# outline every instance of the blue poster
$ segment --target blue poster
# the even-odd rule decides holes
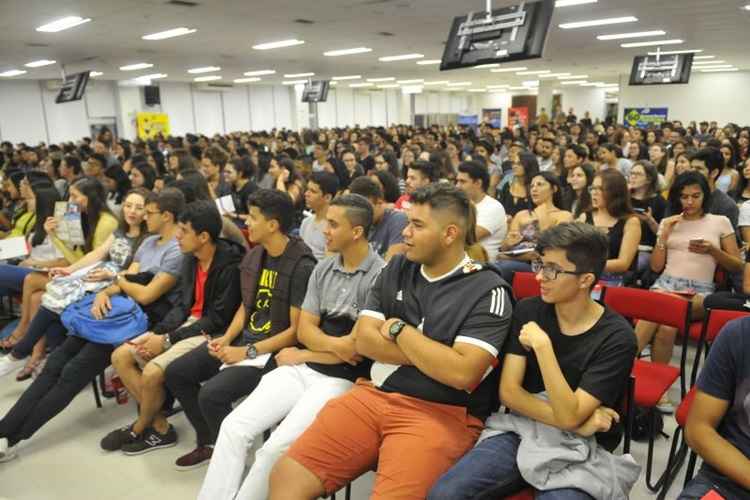
[[[477,126],[479,122],[477,115],[465,115],[459,114],[457,118],[457,124],[460,125],[473,126]]]
[[[657,125],[667,121],[668,113],[668,108],[633,107],[635,108],[624,108],[624,124],[628,126],[635,126],[639,128],[647,128],[650,126]]]

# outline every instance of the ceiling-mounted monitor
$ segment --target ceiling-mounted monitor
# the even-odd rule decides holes
[[[64,103],[79,100],[83,97],[89,78],[90,71],[86,71],[74,74],[66,75],[55,101],[57,103]]]
[[[330,85],[330,81],[324,80],[320,80],[318,81],[312,81],[305,84],[302,96],[302,102],[314,103],[315,102],[326,102]]]
[[[690,53],[682,54],[655,55],[651,56],[646,55],[638,56],[634,58],[630,76],[629,85],[652,85],[675,84],[686,84],[689,82],[694,54]]]
[[[516,5],[497,9],[490,12],[486,11],[473,12],[454,19],[442,59],[440,69],[445,70],[538,58],[541,58],[554,9],[555,0],[528,0]]]

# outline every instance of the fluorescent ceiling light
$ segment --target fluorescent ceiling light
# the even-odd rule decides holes
[[[195,83],[196,82],[205,82],[219,80],[223,78],[219,75],[210,75],[206,76],[198,77],[194,78]]]
[[[536,70],[532,71],[521,71],[516,73],[516,75],[541,75],[549,73],[551,73],[551,70]]]
[[[648,52],[648,55],[658,55],[656,54],[667,55],[683,54],[692,53],[699,53],[703,52],[703,49],[688,49],[686,50],[663,51],[657,52]]]
[[[36,31],[43,32],[59,32],[91,21],[91,18],[84,18],[77,16],[68,16],[51,22],[36,28]]]
[[[424,83],[424,79],[414,79],[410,80],[398,80],[397,83],[400,84],[407,84],[405,85],[412,84],[417,84]]]
[[[501,89],[510,87],[510,85],[506,84],[503,84],[499,85],[489,85],[485,88],[490,89]]]
[[[368,77],[367,82],[374,82],[372,83],[382,82],[395,81],[395,77],[386,77],[384,78],[369,78]]]
[[[13,70],[9,70],[2,72],[0,72],[0,77],[12,77],[21,75],[26,73],[28,72],[24,70],[12,69]]]
[[[695,68],[701,70],[715,69],[719,69],[734,68],[735,66],[731,64],[719,64],[721,65],[705,66],[700,66]]]
[[[180,27],[172,29],[142,36],[142,39],[145,40],[153,41],[166,39],[185,35],[193,33],[197,31],[197,29],[195,29],[184,27]]]
[[[725,63],[727,62],[723,60],[709,60],[707,61],[695,61],[693,62],[693,66],[702,66],[713,65]]]
[[[373,83],[368,83],[364,82],[366,83],[360,83],[350,84],[349,87],[352,88],[357,88],[370,87],[374,85]]]
[[[626,39],[643,37],[658,36],[662,36],[666,34],[666,32],[662,30],[656,30],[652,31],[636,32],[615,34],[603,35],[598,35],[596,38],[603,41],[607,40],[611,40]]]
[[[33,61],[26,64],[25,65],[26,67],[33,68],[41,67],[49,65],[54,64],[57,62],[53,60],[49,60],[43,59],[41,60]]]
[[[332,86],[338,85],[339,82],[337,81],[331,81],[330,84]]]
[[[607,25],[627,23],[632,22],[638,22],[637,18],[633,16],[624,16],[626,17],[607,18],[592,20],[559,24],[560,29],[572,29]]]
[[[701,60],[710,59],[714,59],[717,57],[714,55],[703,55],[699,56],[694,56],[693,60]]]
[[[168,76],[169,75],[161,73],[157,73],[155,74],[151,74],[139,76],[134,79],[141,80],[151,80],[164,78]]]
[[[582,83],[581,86],[600,86],[604,84],[604,82],[589,82],[585,83]]]
[[[261,78],[255,77],[249,77],[245,78],[241,78],[235,79],[232,81],[235,83],[249,83],[256,82],[261,80]]]
[[[361,47],[357,47],[359,48],[344,49],[328,51],[323,53],[324,56],[331,57],[335,57],[349,55],[372,52],[372,48]]]
[[[134,64],[126,65],[119,68],[122,71],[130,71],[150,68],[154,66],[153,64],[149,63],[136,63]]]
[[[441,85],[446,85],[450,83],[449,81],[431,81],[427,82],[424,82],[425,87],[426,86]]]
[[[276,73],[276,71],[274,70],[257,70],[255,71],[249,71],[244,73],[244,76],[247,76],[251,77],[258,76],[271,75]]]
[[[307,82],[307,80],[292,80],[288,81],[283,81],[282,84],[285,85],[291,85],[306,84]]]
[[[598,0],[557,0],[555,3],[555,7],[559,8],[560,7],[564,7],[580,5],[586,4],[597,3]]]
[[[472,69],[486,69],[499,67],[501,65],[498,63],[492,63],[490,64],[484,64],[476,66],[473,66]]]
[[[566,81],[562,81],[561,84],[564,85],[580,85],[588,82],[585,80],[568,80]]]
[[[750,4],[748,4],[742,7],[745,11],[746,10],[750,11]]]
[[[510,90],[516,91],[519,90],[529,90],[527,87],[523,86],[512,86],[507,89]]]
[[[522,84],[523,86],[528,87],[538,87],[539,85],[539,81],[537,80],[531,80],[529,81],[523,81]]]
[[[620,45],[623,48],[629,48],[649,46],[672,45],[681,44],[685,41],[681,39],[670,39],[668,40],[660,40],[644,42],[638,42],[624,43]]]
[[[526,67],[509,67],[505,68],[501,68],[489,70],[493,73],[499,73],[510,72],[523,71],[529,69]]]
[[[398,88],[399,86],[399,84],[380,84],[382,85],[378,85],[377,88],[381,89]]]
[[[447,86],[450,87],[457,87],[466,86],[470,86],[474,83],[467,81],[463,81],[465,82],[458,82],[448,83]]]
[[[201,67],[189,69],[186,71],[191,74],[199,74],[211,72],[220,71],[221,69],[220,67],[216,66],[210,66],[206,67]]]
[[[336,81],[343,80],[351,80],[362,79],[361,75],[351,75],[349,76],[336,76],[332,77],[332,80]]]
[[[101,76],[105,73],[96,71],[91,71],[89,76],[92,77],[96,77]]]
[[[468,89],[467,88],[468,92],[477,93],[485,93],[486,91],[486,89],[482,88],[477,88],[475,89]]]
[[[290,74],[286,74],[285,73],[284,78],[298,78],[314,76],[316,74],[313,72],[307,72],[305,73]]]
[[[539,78],[552,78],[567,77],[571,75],[570,73],[545,73],[547,74],[543,74],[539,75]]]
[[[739,68],[738,68],[732,67],[734,68],[716,69],[701,69],[698,71],[707,73],[718,72],[734,72],[739,71]]]
[[[560,76],[559,75],[558,80],[578,80],[585,79],[589,77],[589,75],[568,75],[566,76]]]
[[[610,88],[619,87],[619,84],[617,83],[609,83],[597,82],[597,86],[603,88]]]
[[[429,60],[425,60],[419,61],[415,64],[420,65],[430,65],[439,64],[442,62],[441,59],[431,59]]]
[[[251,47],[255,50],[267,50],[294,46],[306,43],[302,40],[290,39],[286,40],[258,44]]]
[[[379,61],[384,62],[392,62],[397,61],[408,60],[419,59],[424,58],[424,54],[413,53],[409,54],[404,54],[392,56],[379,57]]]

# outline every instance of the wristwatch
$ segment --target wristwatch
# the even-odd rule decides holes
[[[169,334],[164,334],[163,345],[163,350],[166,351],[172,346],[172,343],[170,339]]]
[[[392,341],[396,342],[397,338],[402,332],[406,325],[405,321],[400,320],[395,322],[390,326],[389,331],[389,335]]]
[[[256,346],[255,348],[254,344],[249,344],[247,348],[246,355],[247,359],[252,360],[256,359],[258,354],[257,351]]]

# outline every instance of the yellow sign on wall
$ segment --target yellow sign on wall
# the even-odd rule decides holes
[[[170,135],[170,128],[168,115],[166,113],[138,112],[136,116],[138,137],[143,140],[152,139],[161,133],[165,136]]]

